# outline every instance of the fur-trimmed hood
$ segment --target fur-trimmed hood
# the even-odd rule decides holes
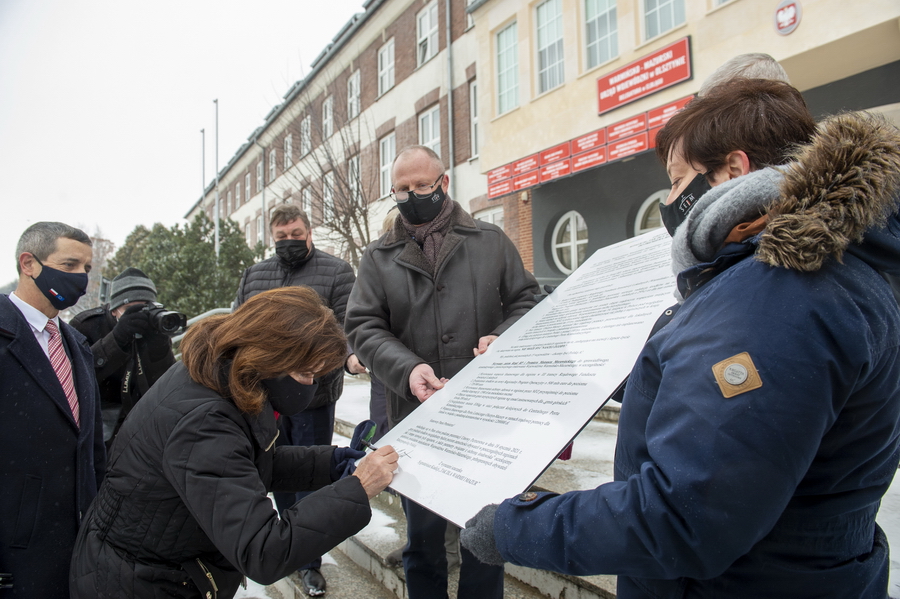
[[[798,148],[791,163],[785,168],[780,198],[768,207],[768,224],[760,237],[757,258],[766,264],[804,271],[817,271],[829,255],[840,261],[849,244],[862,242],[867,229],[884,227],[890,215],[896,213],[900,202],[900,132],[882,117],[866,113],[848,113],[827,119],[821,123],[811,143]]]

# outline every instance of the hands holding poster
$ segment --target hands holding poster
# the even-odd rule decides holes
[[[497,503],[528,488],[602,406],[630,371],[659,313],[673,303],[674,278],[670,266],[671,239],[663,228],[597,251],[553,293],[512,326],[483,353],[381,439],[381,443],[393,445],[401,457],[391,488],[462,527],[485,504]]]

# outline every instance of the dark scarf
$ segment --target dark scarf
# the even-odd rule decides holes
[[[451,213],[456,205],[455,201],[447,197],[438,215],[431,221],[423,225],[417,226],[411,224],[401,215],[400,220],[407,233],[415,240],[422,250],[429,264],[435,269],[438,254],[449,226]]]

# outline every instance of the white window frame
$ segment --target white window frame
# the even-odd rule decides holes
[[[259,214],[256,218],[256,233],[257,243],[262,243],[264,239],[264,222],[263,215]]]
[[[360,111],[360,71],[356,70],[348,79],[347,84],[347,103],[348,119],[352,119],[359,115]]]
[[[566,213],[558,220],[554,228],[551,240],[551,253],[554,263],[560,271],[567,275],[571,274],[575,270],[584,262],[578,262],[578,252],[579,246],[588,244],[589,236],[582,240],[577,239],[577,229],[578,219],[584,220],[581,214],[574,210]],[[566,226],[571,226],[571,239],[567,242],[558,242],[557,239],[560,232]],[[573,266],[571,268],[563,264],[558,255],[558,249],[568,249],[570,261]],[[585,251],[585,261],[587,256]]]
[[[642,20],[644,31],[645,41],[658,37],[685,23],[686,15],[685,0],[641,0]],[[665,22],[666,17],[671,17],[671,22]]]
[[[379,141],[379,163],[380,197],[385,197],[389,195],[392,185],[392,177],[391,170],[393,162],[396,156],[396,141],[395,132],[391,132]]]
[[[476,158],[479,154],[479,130],[478,107],[477,84],[477,80],[472,80],[469,84],[469,104],[470,126],[470,158]]]
[[[322,126],[323,140],[330,138],[333,133],[333,96],[329,96],[323,101],[322,108]]]
[[[235,193],[235,201],[234,206],[240,206],[241,202],[241,184],[239,181],[235,183],[234,191]]]
[[[502,229],[504,224],[504,211],[503,206],[497,206],[482,210],[473,214],[473,218],[487,222],[495,225]]]
[[[417,66],[421,66],[437,54],[438,44],[438,9],[437,2],[433,1],[416,15],[417,45]]]
[[[284,156],[283,160],[284,164],[283,165],[284,171],[287,171],[292,165],[293,134],[292,133],[285,136],[283,143],[283,150]]]
[[[545,0],[536,6],[535,13],[537,52],[535,59],[537,74],[538,93],[542,94],[563,85],[565,81],[564,45],[563,30],[562,0]]]
[[[252,229],[251,227],[251,223],[248,221],[245,225],[244,229],[245,233],[245,240],[248,247],[252,248],[253,246],[251,242],[251,233]]]
[[[311,115],[307,115],[301,120],[300,127],[300,153],[301,157],[307,155],[311,150],[312,143],[311,132]]]
[[[636,236],[659,228],[663,226],[659,212],[659,208],[660,202],[665,202],[671,189],[666,188],[653,193],[643,202],[635,218],[634,225],[634,235]],[[649,213],[654,210],[656,211],[656,219],[658,222],[657,226],[645,227],[644,225]]]
[[[418,118],[419,132],[419,144],[431,148],[436,154],[441,155],[440,120],[440,105],[437,104],[421,113]]]
[[[496,34],[497,99],[497,114],[501,115],[519,106],[518,97],[518,51],[517,22],[512,22]]]
[[[263,177],[263,162],[264,156],[261,156],[256,166],[256,187],[257,193],[261,192],[264,184]]]
[[[360,158],[357,153],[348,160],[347,175],[348,180],[347,181],[351,206],[357,206],[360,199],[360,192],[361,188],[360,183]]]
[[[227,216],[231,214],[232,210],[232,193],[230,190],[226,193],[225,210],[225,215]]]
[[[276,177],[276,167],[277,153],[275,149],[271,149],[269,155],[269,181],[270,183],[274,181]]]
[[[301,189],[301,209],[306,213],[308,218],[311,218],[312,206],[312,194],[310,189],[308,186]]]
[[[244,187],[245,187],[244,191],[245,201],[249,201],[251,197],[251,177],[249,172],[245,174],[244,181]]]
[[[335,215],[334,196],[334,175],[333,171],[324,174],[322,182],[323,214],[323,223],[333,219]]]
[[[378,51],[378,93],[379,97],[394,87],[394,39],[390,38]]]
[[[474,18],[471,12],[470,13],[467,9],[466,13],[467,25],[466,30],[471,29],[474,25]],[[466,9],[473,4],[476,0],[466,0]]]
[[[587,69],[591,69],[615,58],[618,54],[617,19],[617,0],[584,0],[585,20],[585,64]],[[605,22],[605,31],[600,31]]]

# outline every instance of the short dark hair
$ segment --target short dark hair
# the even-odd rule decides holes
[[[16,249],[16,263],[17,273],[21,273],[18,258],[21,254],[27,252],[33,254],[41,263],[57,250],[57,239],[62,238],[71,239],[92,247],[92,239],[85,233],[79,229],[60,222],[37,222],[27,228],[19,238]]]
[[[684,159],[690,164],[702,166],[705,171],[716,170],[724,165],[726,156],[732,151],[741,150],[746,153],[753,168],[759,169],[788,162],[791,151],[797,146],[808,143],[816,130],[816,125],[800,92],[784,82],[761,79],[737,78],[714,87],[704,96],[695,98],[681,111],[672,117],[657,135],[656,142],[657,157],[665,164],[673,150],[679,149]]]
[[[272,211],[269,224],[270,230],[275,226],[279,226],[287,224],[297,219],[301,219],[305,224],[308,231],[311,227],[309,218],[305,211],[301,210],[297,205],[290,203],[286,203],[278,206]]]

